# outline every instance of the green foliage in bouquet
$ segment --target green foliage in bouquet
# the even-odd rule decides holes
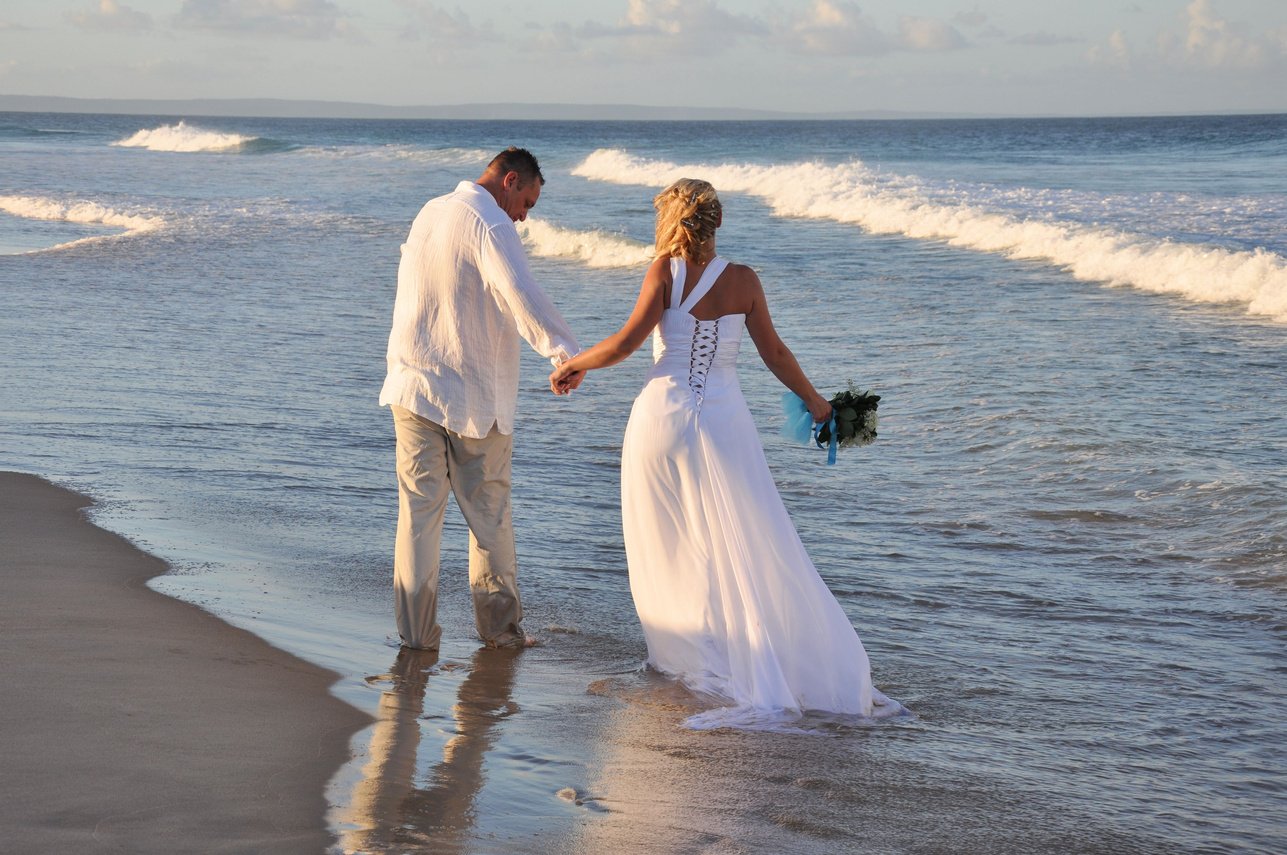
[[[860,446],[873,443],[877,436],[877,408],[881,396],[861,391],[850,381],[848,389],[837,394],[830,401],[834,411],[834,418],[840,447]],[[831,427],[830,423],[820,426],[816,438],[818,446],[826,447],[831,439]]]

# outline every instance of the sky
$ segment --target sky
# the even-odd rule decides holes
[[[1287,111],[1287,0],[646,0],[469,0],[460,4],[427,0],[3,0],[0,4],[0,94],[114,98],[287,98],[411,105],[519,102],[749,108],[795,112],[893,111],[998,115],[1091,115]]]

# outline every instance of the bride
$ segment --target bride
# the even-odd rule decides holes
[[[555,394],[564,394],[574,373],[614,365],[633,353],[653,331],[654,366],[631,411],[622,451],[622,516],[631,590],[647,643],[649,665],[682,680],[690,689],[719,698],[725,706],[688,718],[690,728],[753,727],[793,720],[808,710],[881,718],[902,708],[872,686],[867,654],[848,618],[813,566],[778,494],[738,381],[735,364],[744,328],[765,364],[784,385],[802,398],[817,423],[830,419],[831,405],[816,391],[775,329],[756,272],[716,256],[715,233],[722,223],[722,208],[714,187],[702,180],[681,179],[656,196],[656,258],[646,274],[634,311],[619,331],[558,367],[549,377]]]

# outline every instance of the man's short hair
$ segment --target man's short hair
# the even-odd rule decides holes
[[[535,178],[544,186],[545,180],[536,159],[527,149],[511,146],[494,157],[488,166],[487,172],[497,171],[502,176],[511,172],[516,172],[524,185]]]

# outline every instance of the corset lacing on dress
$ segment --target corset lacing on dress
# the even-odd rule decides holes
[[[719,319],[713,320],[697,320],[694,329],[690,357],[689,385],[693,392],[699,413],[704,398],[707,375],[712,365],[718,345],[719,331]]]

